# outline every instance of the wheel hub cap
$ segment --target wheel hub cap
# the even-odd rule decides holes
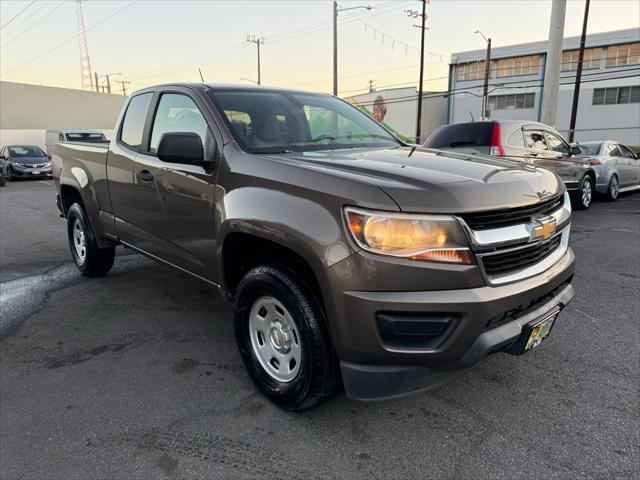
[[[83,262],[86,258],[86,243],[85,234],[81,223],[79,219],[75,219],[73,226],[73,235],[74,247],[77,255]]]
[[[261,366],[267,374],[279,382],[286,383],[293,381],[299,372],[302,354],[302,347],[296,325],[288,311],[276,298],[264,296],[257,299],[252,306],[249,315],[249,332],[253,353]]]

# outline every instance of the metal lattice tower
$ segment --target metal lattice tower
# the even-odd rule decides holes
[[[94,89],[94,85],[89,56],[86,34],[82,9],[82,0],[76,0],[76,11],[78,32],[79,46],[80,59],[81,81],[83,89]]]

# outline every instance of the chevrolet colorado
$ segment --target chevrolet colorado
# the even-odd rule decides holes
[[[365,400],[388,398],[431,387],[499,352],[525,354],[547,337],[559,313],[573,298],[574,255],[569,245],[571,205],[563,184],[555,174],[540,167],[504,159],[432,150],[404,144],[366,114],[333,96],[252,86],[177,84],[148,88],[132,94],[122,109],[111,145],[68,142],[54,145],[53,159],[58,205],[66,220],[72,257],[82,275],[101,276],[112,268],[116,245],[123,245],[215,285],[234,305],[235,338],[249,375],[262,393],[285,409],[302,410],[314,406],[343,386],[348,397]]]

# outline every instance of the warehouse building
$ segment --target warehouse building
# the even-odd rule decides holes
[[[90,129],[102,130],[109,139],[126,96],[71,89],[7,82],[0,82],[0,146],[11,144],[28,144],[37,145],[50,152],[52,139],[57,137],[56,132],[63,130]]]
[[[636,28],[587,35],[577,116],[575,139],[579,141],[610,139],[631,145],[640,145],[640,28]],[[547,42],[543,41],[492,49],[491,55],[488,104],[490,119],[511,119],[540,120]],[[485,70],[486,49],[455,53],[450,66],[449,93],[446,111],[446,123],[464,122],[482,117],[483,89]],[[569,37],[564,39],[557,115],[555,127],[567,136],[569,129],[580,37]]]

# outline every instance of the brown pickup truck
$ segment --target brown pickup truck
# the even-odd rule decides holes
[[[347,396],[358,399],[383,399],[431,387],[499,352],[523,355],[548,336],[560,311],[573,299],[574,256],[569,246],[571,206],[563,184],[555,174],[538,166],[502,159],[426,149],[404,144],[360,110],[332,96],[277,89],[230,85],[180,84],[159,86],[135,92],[126,103],[109,146],[68,142],[53,147],[53,163],[60,209],[67,222],[71,253],[80,272],[91,277],[106,274],[114,263],[115,247],[121,244],[215,285],[233,303],[236,340],[249,374],[262,393],[285,409],[300,410],[312,407],[344,386]]]

